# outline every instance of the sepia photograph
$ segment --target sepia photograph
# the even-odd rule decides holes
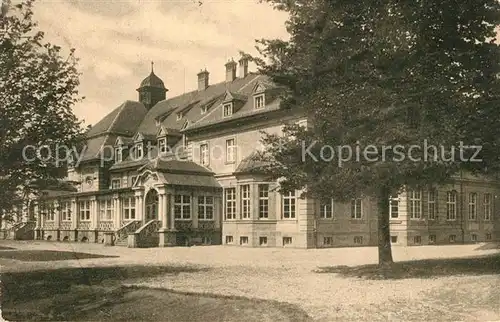
[[[0,321],[169,321],[173,322],[430,321],[500,321],[500,0],[0,0]]]

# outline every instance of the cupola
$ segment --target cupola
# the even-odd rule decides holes
[[[154,73],[154,64],[155,63],[151,62],[151,71],[150,75],[141,82],[140,86],[137,90],[139,93],[139,101],[149,110],[160,101],[161,101],[166,99],[166,93],[168,90],[165,86],[163,81]]]

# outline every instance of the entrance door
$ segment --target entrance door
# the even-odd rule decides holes
[[[145,201],[145,218],[146,222],[152,220],[157,220],[158,218],[158,207],[159,199],[157,191],[153,189],[152,189],[147,193]]]

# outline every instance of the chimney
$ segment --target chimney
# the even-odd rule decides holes
[[[239,61],[239,77],[242,78],[246,77],[248,74],[248,58],[244,57],[242,57]]]
[[[198,78],[198,90],[201,91],[202,91],[209,87],[209,72],[205,69],[206,70],[202,70],[197,74]]]
[[[226,82],[231,82],[235,80],[236,78],[236,69],[237,65],[235,61],[232,59],[225,64],[226,70]]]

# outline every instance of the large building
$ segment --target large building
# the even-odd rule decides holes
[[[138,89],[138,101],[126,101],[106,116],[88,132],[86,149],[73,156],[73,162],[68,174],[69,181],[75,183],[74,191],[51,193],[33,202],[23,223],[15,224],[9,231],[13,237],[65,241],[83,241],[140,247],[203,244],[222,244],[255,247],[291,247],[306,248],[377,245],[377,204],[368,198],[356,199],[344,204],[334,202],[322,203],[316,200],[300,197],[300,191],[280,195],[277,182],[269,182],[255,171],[260,166],[252,157],[260,147],[262,132],[279,134],[285,121],[307,126],[307,119],[301,111],[284,110],[280,108],[279,94],[281,89],[264,76],[249,72],[247,60],[242,59],[237,63],[231,60],[225,65],[226,79],[218,84],[210,84],[208,71],[204,70],[197,75],[197,90],[170,98],[163,81],[153,72],[142,81]],[[430,191],[406,191],[390,201],[391,238],[394,245],[408,245],[477,242],[499,239],[500,233],[500,191],[496,182],[464,175],[457,178],[454,184]]]

